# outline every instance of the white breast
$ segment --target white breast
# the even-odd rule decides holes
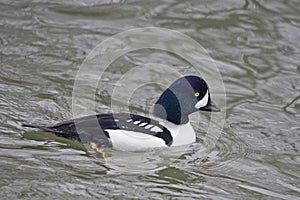
[[[193,128],[189,122],[187,124],[181,125],[176,125],[170,122],[166,121],[159,123],[161,124],[169,129],[172,135],[173,139],[172,147],[173,146],[177,146],[190,144],[196,141],[196,136],[195,132]]]

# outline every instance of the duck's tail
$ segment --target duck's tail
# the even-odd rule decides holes
[[[54,130],[50,127],[45,125],[41,125],[29,124],[22,124],[23,127],[37,128],[38,129],[49,132],[54,132]]]

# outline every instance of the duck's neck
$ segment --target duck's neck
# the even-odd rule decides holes
[[[164,119],[177,125],[180,125],[188,123],[189,121],[188,115],[182,113],[182,110],[179,103],[177,98],[171,91],[167,90],[158,100],[154,106],[154,115],[162,119]],[[164,98],[164,95],[168,96],[168,98]]]

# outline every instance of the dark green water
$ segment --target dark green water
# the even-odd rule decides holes
[[[300,199],[300,156],[299,152],[300,132],[300,3],[296,0],[292,1],[236,1],[232,0],[220,1],[123,1],[101,2],[90,0],[78,1],[10,1],[3,0],[0,4],[0,137],[0,199],[183,199]],[[226,91],[226,119],[222,134],[213,150],[204,159],[199,150],[205,134],[205,128],[209,118],[207,114],[201,115],[202,128],[196,127],[198,140],[175,159],[168,157],[169,152],[125,153],[113,151],[108,156],[112,160],[108,168],[101,159],[90,156],[82,145],[55,137],[50,134],[20,127],[22,122],[52,123],[72,118],[72,94],[75,77],[81,63],[96,45],[113,35],[129,29],[152,26],[166,28],[178,31],[189,36],[201,44],[215,61],[221,73]],[[189,73],[188,64],[176,56],[165,52],[146,49],[130,53],[115,61],[101,84],[102,88],[106,93],[97,93],[97,112],[105,113],[110,111],[110,101],[109,94],[117,86],[116,81],[132,66],[150,63],[164,64],[182,73]],[[138,88],[131,101],[132,110],[141,114],[148,114],[154,99],[161,93],[161,87]],[[87,105],[91,100],[82,96],[81,101]],[[116,106],[121,108],[124,102],[120,99]],[[142,78],[149,74],[141,73],[137,75]],[[167,73],[165,77],[157,76],[157,80],[168,77]]]

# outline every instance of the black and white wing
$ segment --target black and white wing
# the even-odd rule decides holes
[[[147,147],[170,146],[173,141],[172,135],[168,129],[157,121],[147,117],[125,113],[119,113],[115,114],[105,114],[93,115],[63,122],[50,126],[45,126],[24,124],[24,126],[36,128],[46,131],[55,133],[58,136],[85,143],[89,143],[93,142],[97,144],[97,146],[108,147],[114,146],[126,149],[130,146],[137,147]]]

